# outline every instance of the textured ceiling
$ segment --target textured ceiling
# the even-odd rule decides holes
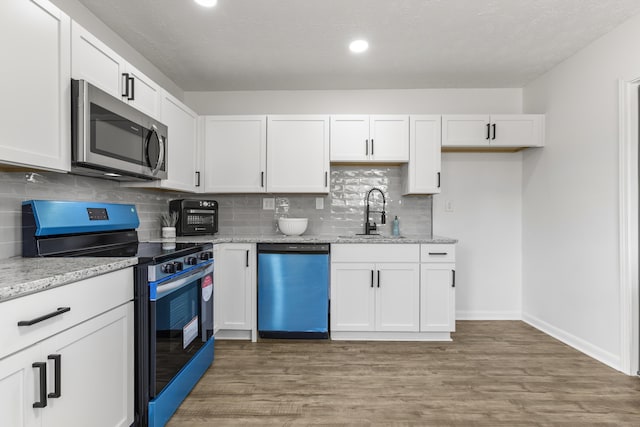
[[[188,0],[79,0],[83,4],[147,58],[184,90],[198,91],[213,90],[314,89],[521,87],[640,11],[640,0],[220,0],[215,8],[205,9]],[[369,40],[370,50],[361,56],[352,55],[347,48],[349,41],[361,37]]]

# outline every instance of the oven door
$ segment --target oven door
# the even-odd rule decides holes
[[[149,390],[151,399],[157,396],[206,343],[213,335],[213,263],[208,263],[187,272],[157,283],[150,283],[149,330],[150,345]]]

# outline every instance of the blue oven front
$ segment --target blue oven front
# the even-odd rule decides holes
[[[164,426],[175,411],[213,361],[214,344],[213,331],[213,260],[156,282],[149,282],[149,401],[148,408],[149,426]]]

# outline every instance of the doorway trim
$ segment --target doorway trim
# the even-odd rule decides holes
[[[640,368],[640,315],[640,301],[638,272],[640,267],[639,254],[639,226],[638,199],[639,183],[638,154],[639,100],[638,91],[640,87],[640,77],[630,80],[619,80],[619,209],[620,293],[620,339],[621,351],[620,366],[621,370],[629,375],[637,375]]]

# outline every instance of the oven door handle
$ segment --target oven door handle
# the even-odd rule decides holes
[[[164,284],[158,286],[156,292],[156,299],[159,299],[168,294],[174,291],[187,285],[195,280],[198,280],[213,272],[213,264],[211,264],[206,267],[199,269],[193,273],[186,276],[178,279],[174,281],[170,281]]]

